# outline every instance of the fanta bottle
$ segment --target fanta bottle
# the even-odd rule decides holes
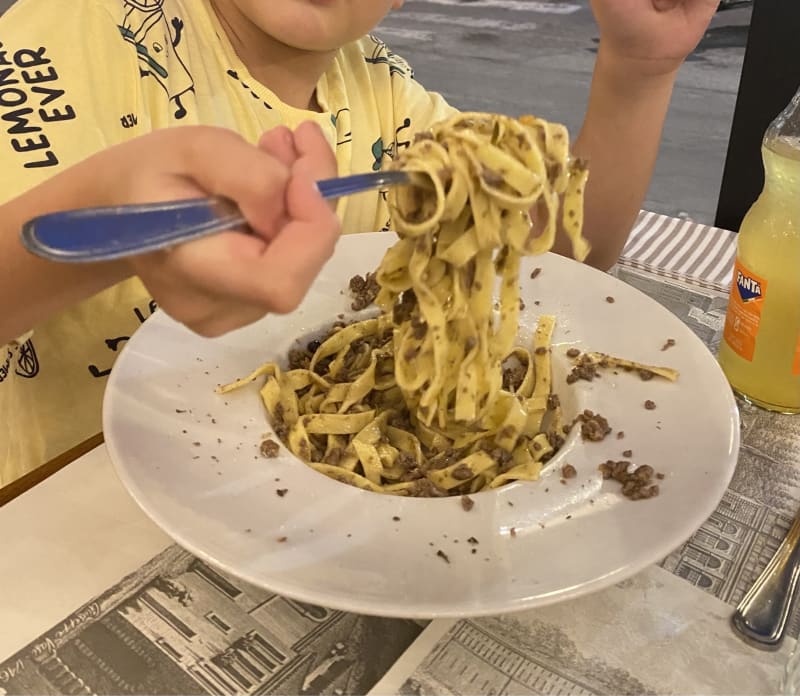
[[[734,391],[746,400],[768,409],[786,413],[800,413],[800,89],[792,101],[767,129],[762,146],[765,180],[763,191],[745,216],[738,235],[737,252],[723,337],[719,353],[719,361]]]

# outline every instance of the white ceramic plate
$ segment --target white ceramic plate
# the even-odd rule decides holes
[[[732,476],[739,445],[738,414],[730,390],[712,355],[675,316],[640,292],[603,273],[551,254],[523,262],[521,340],[529,339],[539,311],[556,314],[554,383],[568,413],[589,408],[606,416],[615,432],[601,443],[585,443],[573,434],[541,480],[474,495],[474,508],[466,513],[459,498],[409,499],[366,492],[329,479],[287,454],[271,460],[258,454],[262,435],[271,432],[255,386],[220,397],[213,388],[246,374],[265,361],[283,358],[296,339],[323,329],[350,306],[346,288],[350,276],[375,269],[393,234],[346,236],[299,311],[287,317],[269,317],[255,325],[215,340],[203,340],[158,312],[129,341],[110,378],[104,406],[104,428],[108,449],[120,478],[144,511],[181,545],[206,560],[250,582],[295,599],[361,613],[403,617],[463,616],[501,613],[560,601],[606,587],[663,558],[689,537],[715,509]],[[624,373],[567,387],[565,351],[570,345],[677,368],[682,374],[676,384]],[[622,497],[617,482],[600,480],[597,465],[630,449],[636,464],[649,464],[665,475],[658,498],[634,502]],[[572,463],[579,476],[561,484],[560,467]],[[660,350],[669,337],[677,344],[668,350]],[[528,277],[535,266],[543,270],[535,280]],[[647,399],[657,403],[654,411],[643,408]]]

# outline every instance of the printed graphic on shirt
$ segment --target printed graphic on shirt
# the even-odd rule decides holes
[[[32,339],[29,339],[19,347],[17,362],[17,367],[15,372],[18,376],[29,379],[36,377],[40,369],[38,357]]]
[[[333,125],[337,132],[337,147],[352,142],[352,131],[350,115],[350,108],[342,108],[335,114],[331,114],[331,120]]]
[[[264,107],[270,111],[274,108],[254,90],[241,78],[236,70],[232,69],[227,69],[226,74],[234,80],[237,81],[244,90],[249,91],[250,95],[254,100],[261,101]]]
[[[5,355],[1,364],[0,362],[0,383],[4,382],[7,378],[9,374],[12,360],[14,356],[15,352],[11,347],[4,347]]]
[[[13,368],[15,374],[20,377],[28,379],[36,377],[39,373],[40,367],[38,357],[32,340],[30,339],[23,344],[16,346],[16,349],[9,347],[5,349],[5,356],[0,366],[0,383],[4,382]]]
[[[394,140],[386,146],[382,137],[373,142],[372,147],[373,165],[372,167],[373,171],[378,171],[382,168],[384,157],[395,158],[401,150],[410,146],[410,139],[401,139],[401,137],[407,137],[402,133],[410,128],[412,122],[410,117],[406,117],[401,125],[395,131]]]
[[[104,342],[108,350],[114,354],[111,359],[113,363],[119,351],[122,347],[130,338],[130,336],[124,335],[105,339]],[[144,313],[139,307],[133,307],[133,313],[142,325],[156,310],[157,306],[155,300],[150,300]],[[87,369],[93,378],[103,378],[109,375],[112,367],[102,368],[95,364],[90,364]]]
[[[392,52],[384,42],[374,35],[370,35],[369,40],[373,42],[374,46],[370,56],[365,56],[365,60],[368,64],[377,65],[386,65],[389,67],[390,75],[396,75],[413,78],[414,74],[408,63],[402,58]]]
[[[372,145],[373,164],[372,169],[378,172],[383,166],[383,161],[385,157],[393,159],[404,149],[408,148],[411,143],[410,137],[410,132],[412,121],[411,117],[406,117],[400,126],[396,128],[393,141],[386,147],[383,138],[379,137]],[[382,189],[380,192],[380,196],[384,203],[388,202],[388,190]],[[382,226],[381,231],[389,231],[391,228],[391,220],[387,219],[386,223]]]
[[[60,164],[49,125],[76,119],[76,113],[66,96],[65,91],[58,86],[60,78],[46,47],[10,47],[0,42],[0,114],[1,124],[9,139],[9,144],[24,168],[35,168],[52,167]]]
[[[168,19],[163,9],[163,0],[122,0],[125,11],[124,19],[119,29],[124,40],[135,47],[140,65],[140,75],[144,78],[154,78],[167,94],[169,99],[175,106],[174,117],[180,120],[188,114],[182,99],[185,95],[194,91],[194,80],[180,54],[179,46],[183,35],[184,23],[182,19],[176,16]]]

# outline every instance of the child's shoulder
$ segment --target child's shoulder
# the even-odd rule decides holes
[[[378,37],[370,34],[345,46],[342,50],[345,60],[352,67],[366,64],[374,72],[384,73],[390,77],[414,78],[413,70],[405,59],[391,50],[389,46]]]

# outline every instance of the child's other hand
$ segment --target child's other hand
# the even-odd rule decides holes
[[[653,75],[674,72],[698,44],[718,6],[718,0],[591,0],[592,9],[600,29],[601,49],[615,58],[630,61],[630,68],[646,75]]]
[[[213,195],[224,196],[238,203],[255,235],[229,231],[183,244],[167,250],[132,258],[128,262],[166,313],[201,335],[216,336],[256,321],[269,312],[286,313],[296,308],[334,249],[341,229],[336,215],[316,189],[315,180],[337,175],[335,157],[320,129],[313,123],[304,123],[294,132],[282,127],[264,134],[258,147],[249,144],[233,132],[217,128],[191,127],[159,131],[140,140],[140,149],[128,148],[139,166],[127,165],[127,183],[113,195],[121,202],[168,200]]]

